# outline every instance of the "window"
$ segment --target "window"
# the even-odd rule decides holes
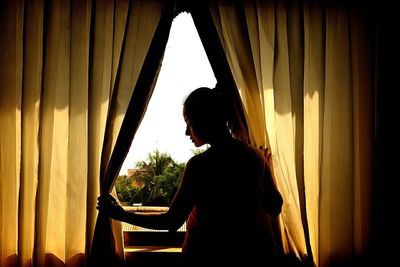
[[[190,13],[181,13],[174,19],[157,82],[146,113],[131,145],[130,150],[121,169],[119,179],[125,179],[122,184],[115,183],[120,197],[123,183],[140,188],[147,181],[131,180],[132,176],[139,175],[146,170],[144,165],[139,163],[148,162],[149,154],[158,153],[158,156],[170,155],[175,164],[184,164],[197,151],[185,133],[186,126],[182,114],[183,103],[186,96],[193,90],[200,86],[215,87],[216,80],[192,19]],[[185,225],[174,235],[165,231],[158,231],[140,228],[129,224],[123,224],[126,247],[127,251],[132,251],[132,245],[139,246],[146,246],[155,245],[159,246],[170,245],[176,246],[181,244],[185,230]],[[135,200],[128,203],[126,198],[121,201],[126,203],[126,209],[144,212],[164,212],[168,209],[168,205],[149,206]]]

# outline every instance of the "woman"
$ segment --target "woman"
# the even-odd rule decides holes
[[[243,263],[247,266],[253,266],[259,261],[261,266],[265,261],[273,256],[274,248],[270,233],[266,228],[264,221],[267,211],[272,217],[280,214],[283,201],[280,193],[277,189],[267,161],[261,151],[243,142],[233,138],[228,127],[228,116],[224,111],[222,98],[216,89],[202,87],[193,91],[184,102],[183,116],[187,125],[186,133],[197,148],[209,143],[209,148],[204,152],[194,156],[187,162],[179,188],[167,212],[159,215],[142,215],[125,211],[114,198],[108,195],[99,197],[98,209],[114,219],[147,228],[176,230],[187,220],[187,229],[182,249],[182,258],[184,266],[202,266],[209,263],[226,265]]]

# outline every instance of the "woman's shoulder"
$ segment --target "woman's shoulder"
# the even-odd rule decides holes
[[[246,153],[252,154],[257,157],[262,158],[263,155],[261,150],[256,147],[257,146],[252,145],[240,140],[236,140],[236,143],[245,150],[248,152]]]
[[[198,168],[198,166],[202,166],[203,162],[204,163],[208,156],[208,154],[207,150],[203,152],[195,155],[193,156],[188,160],[186,164],[186,168]]]
[[[263,153],[259,148],[255,146],[242,141],[238,141],[238,143],[237,143],[240,148],[241,154],[246,160],[246,162],[252,162],[258,165],[262,165],[265,163],[266,159]]]

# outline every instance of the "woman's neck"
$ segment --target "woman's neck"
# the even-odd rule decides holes
[[[210,140],[209,144],[212,146],[216,146],[223,145],[229,143],[231,143],[233,140],[234,139],[230,133],[228,129],[221,131],[214,135],[212,139]]]

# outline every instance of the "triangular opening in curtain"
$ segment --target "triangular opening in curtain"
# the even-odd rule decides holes
[[[126,178],[130,179],[137,168],[137,163],[144,161],[148,163],[149,155],[157,151],[162,154],[168,154],[176,163],[186,163],[196,150],[194,145],[185,134],[186,126],[182,115],[183,101],[192,90],[202,86],[213,88],[216,84],[216,80],[190,13],[182,12],[175,17],[171,27],[170,34],[160,70],[152,97],[149,102],[147,110],[132,142],[130,150],[120,171],[120,179]],[[124,198],[120,197],[123,192],[116,189],[121,202],[131,202],[130,195]],[[155,202],[144,197],[142,201],[136,199],[135,203],[140,203],[144,206],[150,202]],[[156,201],[155,206],[165,206],[164,201]]]
[[[198,151],[202,151],[205,147],[196,148],[191,141],[185,134],[186,126],[182,113],[184,100],[193,89],[205,86],[212,88],[216,85],[216,80],[190,13],[181,11],[173,20],[168,41],[155,87],[142,121],[138,128],[115,184],[116,197],[126,209],[135,209],[140,204],[140,212],[151,211],[166,211],[178,187],[181,172],[177,171]],[[132,232],[155,231],[148,229],[122,222],[124,236],[134,243],[133,237],[129,237]],[[170,157],[174,164],[167,163],[170,167],[154,176],[153,164],[157,165],[158,159],[162,162]],[[137,178],[143,174],[143,169],[147,170],[151,169],[151,179],[137,182]],[[177,231],[185,231],[185,224]],[[174,168],[172,177],[170,168]],[[154,245],[159,245],[156,239]]]

